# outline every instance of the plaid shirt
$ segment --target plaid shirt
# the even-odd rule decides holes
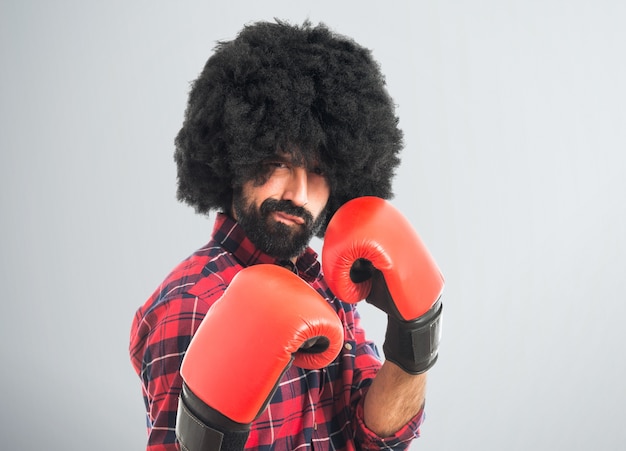
[[[376,346],[366,339],[354,305],[341,302],[331,293],[324,280],[316,253],[310,247],[297,261],[293,270],[333,306],[344,326],[345,342],[340,355],[327,367],[320,370],[305,370],[292,366],[283,376],[266,410],[253,422],[246,449],[270,450],[402,450],[407,448],[413,438],[418,437],[423,411],[394,436],[382,439],[368,429],[363,422],[363,399],[381,364]],[[244,267],[262,263],[278,263],[275,259],[257,249],[246,237],[236,222],[224,214],[218,214],[211,241],[177,266],[135,315],[131,328],[130,349],[132,363],[141,380],[143,396],[147,412],[148,450],[177,450],[175,428],[178,399],[182,384],[179,367],[191,339],[212,303],[219,298],[236,273]]]

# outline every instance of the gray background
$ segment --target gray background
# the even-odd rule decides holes
[[[66,1],[1,0],[0,5],[0,171],[2,312],[0,316],[1,385],[0,433],[1,449],[142,450],[145,437],[141,391],[126,350],[132,314],[174,265],[208,239],[211,222],[176,202],[173,139],[181,123],[190,81],[196,77],[217,40],[233,38],[245,22],[277,17],[300,23],[306,18],[323,22],[372,49],[386,75],[407,138],[402,167],[396,176],[394,201],[422,235],[446,276],[444,340],[440,360],[429,375],[428,416],[415,450],[619,450],[626,440],[626,372],[624,315],[626,120],[626,3],[619,0],[431,1],[330,1],[302,2]],[[361,308],[372,339],[381,342],[386,320],[365,305]]]

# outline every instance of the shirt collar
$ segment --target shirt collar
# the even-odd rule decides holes
[[[233,255],[244,266],[249,266],[257,264],[276,264],[286,267],[294,272],[309,283],[321,277],[321,266],[318,260],[318,255],[311,247],[307,247],[304,252],[296,261],[295,266],[293,263],[281,261],[263,252],[259,249],[250,241],[241,227],[234,219],[223,213],[218,213],[215,222],[213,233],[213,239],[221,244],[221,246]]]

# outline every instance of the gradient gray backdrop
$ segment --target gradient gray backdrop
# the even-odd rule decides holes
[[[622,450],[626,441],[625,272],[626,68],[626,3],[620,0],[576,1],[542,0],[319,1],[313,2],[62,1],[0,0],[0,199],[1,205],[0,448],[10,450],[141,450],[145,439],[144,415],[139,383],[126,353],[132,314],[177,262],[208,240],[211,222],[176,202],[173,139],[181,124],[190,81],[197,76],[217,40],[233,38],[245,22],[277,17],[300,23],[307,18],[323,22],[372,49],[382,66],[407,139],[402,165],[395,181],[395,203],[419,230],[446,275],[444,339],[439,361],[430,374],[427,421],[414,450]],[[373,309],[362,306],[364,321],[377,343],[382,340],[386,320]]]

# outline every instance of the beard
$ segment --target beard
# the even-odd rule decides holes
[[[233,209],[239,223],[252,243],[263,252],[280,260],[289,260],[299,256],[305,251],[314,235],[321,229],[326,217],[326,208],[316,218],[307,210],[302,207],[295,206],[291,201],[270,199],[264,200],[258,210],[252,202],[248,203],[245,197],[240,194],[234,196]],[[273,219],[272,212],[281,212],[298,217],[304,220],[304,224],[297,224],[289,225]]]

